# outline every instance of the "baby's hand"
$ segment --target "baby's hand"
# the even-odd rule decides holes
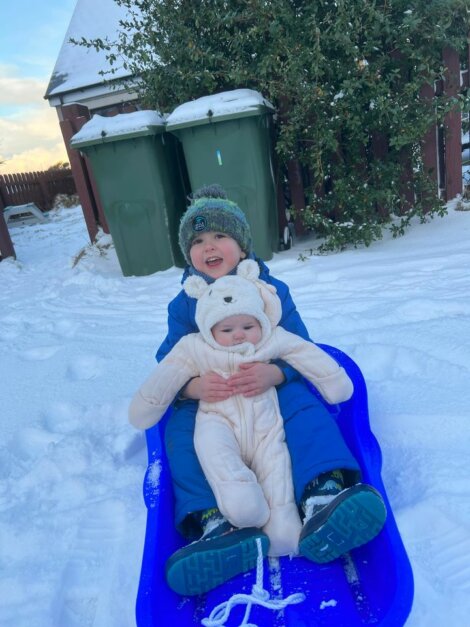
[[[184,390],[184,395],[185,397],[197,400],[202,400],[206,402],[214,402],[226,400],[228,398],[234,393],[232,388],[226,379],[214,372],[211,372],[195,378],[190,381]]]
[[[250,363],[240,364],[240,370],[229,378],[228,381],[235,393],[241,394],[246,397],[252,397],[263,393],[271,387],[280,384],[284,381],[284,376],[280,368],[274,364],[269,364],[262,362],[254,362]]]

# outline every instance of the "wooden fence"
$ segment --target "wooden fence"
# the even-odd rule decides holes
[[[0,210],[7,206],[25,204],[33,201],[42,211],[46,211],[52,208],[56,194],[64,194],[71,195],[77,193],[75,183],[71,169],[58,170],[47,171],[0,175]]]

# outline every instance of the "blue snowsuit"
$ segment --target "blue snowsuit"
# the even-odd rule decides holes
[[[287,444],[291,458],[293,479],[296,502],[299,503],[306,485],[320,473],[336,469],[350,470],[351,483],[355,483],[360,477],[359,466],[346,445],[334,419],[318,398],[314,396],[301,376],[284,362],[279,360],[275,362],[282,370],[285,380],[277,389],[280,408],[283,418]],[[198,401],[178,398],[173,402],[172,413],[165,428],[165,444],[172,477],[175,496],[175,523],[180,532],[189,539],[197,538],[201,532],[190,513],[216,507],[216,502],[209,485],[204,476],[195,452],[193,440]],[[160,362],[184,334],[199,332],[195,321],[196,300],[181,290],[168,306],[168,334],[155,355]],[[281,327],[306,339],[310,339],[306,328],[297,311],[286,284],[270,276],[268,267],[260,260],[256,259],[260,266],[260,279],[275,286],[282,305]],[[183,276],[182,283],[188,277],[187,269]]]

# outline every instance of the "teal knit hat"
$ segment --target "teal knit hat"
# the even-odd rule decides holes
[[[252,243],[250,227],[243,212],[236,203],[228,199],[225,191],[220,185],[215,184],[208,186],[202,187],[193,194],[191,203],[181,220],[179,230],[179,244],[187,263],[191,265],[190,250],[193,239],[202,232],[216,232],[223,233],[233,238],[248,256],[251,252]]]

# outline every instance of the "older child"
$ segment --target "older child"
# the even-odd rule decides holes
[[[191,277],[184,284],[185,293],[198,299],[195,319],[201,332],[184,336],[157,367],[135,395],[129,411],[131,423],[140,428],[149,428],[159,420],[182,385],[190,378],[215,371],[227,378],[238,371],[240,364],[255,362],[266,362],[279,357],[291,364],[311,382],[329,403],[347,401],[353,393],[352,382],[343,369],[327,354],[312,343],[277,326],[281,316],[281,304],[274,287],[259,280],[259,268],[255,260],[245,260],[239,264],[236,276],[225,276],[208,285],[201,277]],[[233,396],[225,400],[211,403],[200,401],[196,420],[194,442],[200,463],[216,498],[218,508],[233,526],[262,528],[269,538],[269,555],[276,556],[296,553],[301,526],[293,492],[290,457],[284,440],[284,431],[275,389],[271,387],[265,392],[254,397]],[[184,574],[178,578],[173,571],[168,580],[177,591],[187,590]],[[197,592],[201,592],[201,585],[196,585]]]
[[[259,528],[236,529],[218,510],[215,498],[198,461],[193,440],[198,402],[223,401],[236,394],[248,397],[259,395],[272,386],[276,386],[292,468],[295,498],[303,523],[299,545],[300,554],[316,562],[329,561],[372,539],[380,530],[370,520],[383,519],[384,503],[373,487],[358,483],[361,477],[359,466],[346,445],[334,419],[321,402],[311,393],[301,375],[281,359],[268,363],[256,362],[241,364],[238,372],[227,380],[215,372],[192,378],[180,391],[173,404],[173,410],[165,430],[165,441],[175,494],[175,523],[182,534],[196,541],[173,554],[167,562],[167,578],[171,586],[172,573],[184,574],[187,587],[182,593],[193,594],[210,589],[238,573],[251,569],[256,564],[257,538],[267,538]],[[260,267],[260,278],[276,288],[282,307],[280,326],[306,340],[310,339],[285,284],[271,276],[267,266],[252,253],[250,229],[244,214],[236,204],[228,199],[220,187],[215,185],[197,192],[180,223],[179,242],[188,264],[183,275],[182,283],[190,276],[201,276],[208,284],[227,274],[235,274],[240,260],[254,258]],[[195,318],[196,301],[182,289],[169,305],[168,334],[157,353],[160,362],[183,336],[199,331]]]

